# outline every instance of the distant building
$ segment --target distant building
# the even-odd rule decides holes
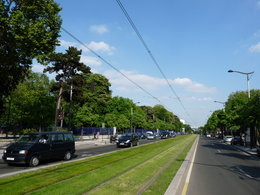
[[[180,118],[180,122],[183,122],[181,123],[185,124],[185,120],[181,119]],[[182,128],[182,132],[185,133],[185,128]]]

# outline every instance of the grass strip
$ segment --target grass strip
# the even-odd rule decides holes
[[[115,163],[110,165],[79,176],[63,182],[50,186],[38,191],[31,194],[42,194],[46,195],[51,194],[81,194],[87,191],[89,191],[98,186],[110,180],[140,164],[147,160],[171,147],[169,144],[166,144],[152,150],[148,150],[148,151],[142,154],[138,155],[132,157]],[[182,139],[177,142],[184,142]]]
[[[186,146],[188,142],[194,138],[194,136],[190,136],[186,141],[179,144],[162,153],[154,158],[150,160],[130,171],[116,179],[104,186],[88,194],[96,194],[100,195],[107,194],[125,194],[123,195],[131,194],[135,194],[152,179],[154,175],[155,175],[176,155]]]
[[[182,164],[191,148],[194,143],[196,139],[194,139],[176,158],[157,178],[151,183],[151,185],[142,192],[142,195],[147,195],[145,194],[154,195],[152,194],[157,195],[164,194],[172,181],[177,172]]]
[[[27,173],[20,174],[13,177],[5,178],[0,180],[0,194],[25,194],[36,190],[45,187],[49,186],[67,179],[75,177],[82,174],[90,172],[96,169],[100,169],[111,164],[122,161],[123,159],[130,158],[130,159],[135,156],[143,156],[143,153],[147,153],[147,151],[153,151],[153,154],[159,153],[166,148],[171,146],[180,142],[185,138],[180,138],[159,142],[154,143],[139,147],[132,148],[128,150],[119,151],[101,156],[89,158],[85,160],[60,165],[55,167]],[[14,185],[17,188],[13,188]]]

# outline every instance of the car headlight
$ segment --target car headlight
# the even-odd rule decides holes
[[[7,152],[6,148],[3,152],[3,153],[7,153]]]
[[[28,150],[22,150],[18,152],[20,153],[18,154],[27,154],[28,152]]]
[[[124,143],[129,143],[131,141],[129,140],[128,140]]]

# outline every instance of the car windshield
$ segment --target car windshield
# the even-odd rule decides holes
[[[131,139],[131,136],[121,136],[122,139]]]
[[[16,142],[17,143],[36,143],[37,137],[40,135],[38,134],[25,134],[21,136]]]

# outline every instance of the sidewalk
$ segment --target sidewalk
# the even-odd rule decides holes
[[[103,136],[103,140],[101,135],[100,137],[99,135],[99,139],[93,139],[93,137],[85,136],[83,137],[83,141],[80,141],[80,139],[75,138],[75,149],[84,149],[89,148],[102,146],[109,145],[113,145],[116,143],[110,143],[110,140],[107,135],[105,136]],[[14,142],[14,140],[13,139],[9,139],[7,140],[0,140],[0,155],[4,154],[3,153],[3,150],[9,146],[10,144]]]
[[[252,149],[248,147],[237,145],[231,145],[234,147],[247,153],[253,155],[257,155],[257,151],[256,148]]]

